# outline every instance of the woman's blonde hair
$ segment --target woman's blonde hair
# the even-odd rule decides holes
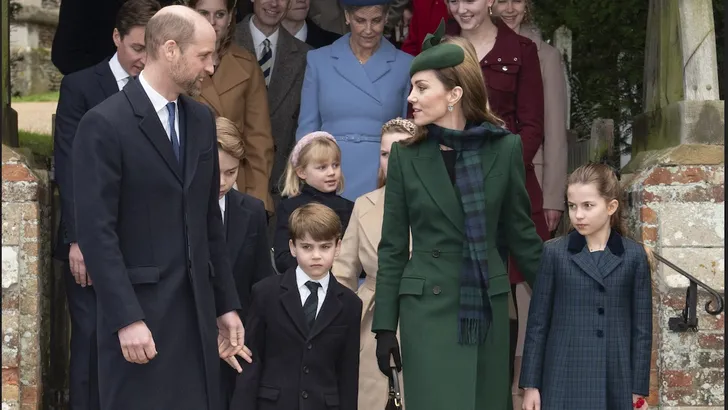
[[[477,123],[488,122],[497,126],[503,127],[505,123],[490,109],[486,87],[480,64],[475,49],[469,41],[461,37],[445,36],[441,44],[449,43],[457,45],[464,50],[464,58],[463,62],[453,67],[432,70],[448,92],[459,85],[463,90],[461,101],[462,110],[466,121]],[[425,140],[426,134],[426,127],[418,127],[415,137],[407,141],[403,141],[403,145],[410,145]]]
[[[305,182],[298,176],[297,171],[305,169],[309,164],[330,161],[341,163],[341,151],[338,145],[333,138],[321,135],[316,135],[312,137],[310,134],[300,140],[292,152],[287,163],[281,192],[281,196],[292,197],[299,195]],[[338,183],[336,193],[339,194],[344,191],[344,176],[342,171]]]
[[[234,122],[224,117],[216,117],[216,125],[218,148],[222,150],[242,162],[245,158],[245,145],[241,133]]]
[[[407,140],[415,136],[417,129],[417,127],[411,120],[398,117],[388,121],[382,127],[381,134],[382,138],[385,134],[394,133],[401,133],[410,135],[411,137],[402,140],[399,142]],[[386,184],[386,176],[380,166],[379,166],[377,178],[377,188],[383,188]]]

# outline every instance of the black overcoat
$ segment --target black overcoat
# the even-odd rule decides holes
[[[185,96],[179,96],[179,124],[182,156],[179,162],[174,155],[169,138],[140,82],[134,79],[123,90],[89,111],[81,120],[74,143],[74,191],[78,242],[97,293],[98,325],[99,384],[102,409],[107,410],[199,410],[219,408],[219,365],[216,317],[240,307],[227,255],[219,205],[219,168],[214,117],[208,108]],[[123,357],[117,333],[119,329],[143,319],[153,335],[158,355],[150,363],[142,365],[129,363]]]

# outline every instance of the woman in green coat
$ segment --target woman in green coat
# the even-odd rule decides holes
[[[441,39],[445,29],[442,23],[437,32],[425,39],[422,53],[413,60],[410,72],[413,89],[408,99],[413,107],[417,136],[408,142],[394,144],[390,156],[382,235],[378,250],[379,264],[372,331],[377,334],[377,354],[380,370],[390,375],[390,360],[400,367],[407,382],[404,394],[408,410],[510,410],[509,331],[508,295],[510,287],[504,260],[507,253],[512,254],[529,284],[533,285],[543,246],[530,217],[530,204],[524,181],[525,174],[520,137],[502,128],[502,123],[488,108],[486,91],[475,51],[470,43],[460,38]],[[394,334],[400,322],[401,353]],[[412,257],[409,251],[410,228],[412,237]]]

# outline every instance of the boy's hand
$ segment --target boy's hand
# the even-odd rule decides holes
[[[236,356],[243,358],[247,363],[252,363],[252,353],[247,346],[243,346],[241,350],[237,353],[233,355],[228,357],[224,357],[220,353],[220,357],[239,373],[242,373],[242,368],[237,360]],[[220,338],[219,336],[218,341],[220,345]]]
[[[118,331],[118,336],[124,358],[129,362],[139,364],[145,364],[156,357],[157,353],[154,341],[151,332],[143,321],[137,321],[125,327]]]
[[[541,406],[540,393],[538,389],[534,388],[526,388],[523,400],[522,409],[525,410],[540,410]]]

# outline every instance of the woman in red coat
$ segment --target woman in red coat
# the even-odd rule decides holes
[[[448,20],[448,15],[447,0],[411,0],[411,6],[412,16],[409,25],[408,34],[406,38],[402,43],[401,50],[416,57],[421,51],[421,47],[425,36],[429,33],[434,33],[440,23],[443,19]]]
[[[538,235],[544,240],[551,239],[543,212],[543,194],[535,172],[533,160],[544,140],[544,104],[543,87],[537,45],[530,40],[517,34],[499,19],[493,19],[491,10],[494,0],[449,0],[447,4],[450,14],[453,18],[448,27],[448,34],[462,36],[472,43],[478,54],[488,93],[488,100],[492,110],[505,122],[506,128],[520,136],[522,140],[524,162],[526,169],[526,186],[531,202],[531,213]],[[515,285],[524,281],[523,275],[517,270],[513,263],[509,263],[509,275],[511,283],[513,299],[515,304]],[[511,322],[511,364],[515,359],[515,353],[518,331],[517,319]]]

